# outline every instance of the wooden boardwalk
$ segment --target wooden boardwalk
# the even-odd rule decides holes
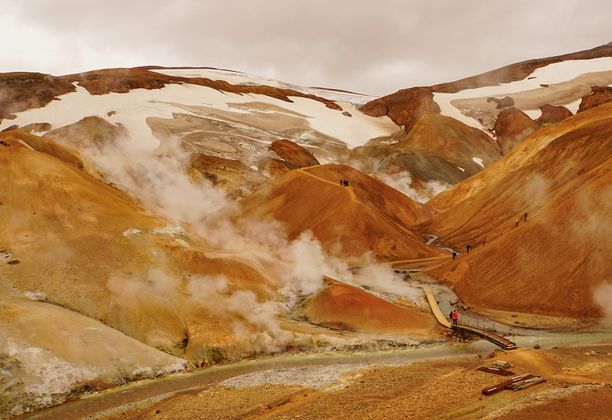
[[[503,337],[488,330],[471,326],[461,323],[455,326],[451,325],[449,318],[442,313],[434,296],[430,288],[426,286],[422,286],[424,291],[432,312],[438,323],[445,327],[454,331],[464,331],[478,336],[504,349],[512,349],[517,348],[517,345],[513,342]]]

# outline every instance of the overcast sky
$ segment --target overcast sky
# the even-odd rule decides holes
[[[611,21],[612,0],[481,0],[371,0],[45,0],[0,0],[0,72],[17,71],[36,71],[55,74],[65,74],[100,68],[125,67],[154,64],[173,66],[210,66],[244,71],[302,85],[334,87],[381,95],[406,87],[449,81],[479,73],[524,59],[542,57],[586,49],[612,41]]]

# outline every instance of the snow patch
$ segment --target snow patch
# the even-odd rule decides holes
[[[485,164],[484,166],[483,161],[482,159],[477,157],[473,157],[472,160],[477,164],[483,168],[485,167]]]
[[[250,115],[251,111],[238,109],[231,105],[255,102],[270,104],[293,113],[302,114],[307,123],[312,129],[344,142],[351,147],[361,146],[372,138],[386,136],[395,132],[399,128],[387,117],[371,117],[360,112],[356,106],[348,102],[338,102],[344,111],[349,111],[353,116],[348,123],[341,111],[328,108],[322,102],[302,97],[291,97],[289,102],[263,95],[229,93],[198,85],[184,84],[170,84],[160,89],[134,89],[127,93],[111,93],[103,95],[90,95],[88,91],[80,86],[76,86],[76,91],[65,94],[41,108],[30,109],[20,113],[12,120],[4,120],[0,125],[0,130],[14,124],[22,126],[38,122],[49,122],[54,129],[75,123],[87,116],[97,116],[115,124],[121,124],[127,128],[134,142],[151,150],[159,146],[159,141],[153,137],[151,130],[146,121],[148,117],[172,118],[174,113],[191,114],[186,106],[207,106],[233,113],[238,121],[241,115]]]
[[[454,93],[444,93],[434,92],[434,100],[439,106],[442,114],[456,119],[470,126],[481,129],[481,125],[476,119],[463,115],[459,109],[452,105],[452,100],[486,97],[502,97],[514,93],[537,89],[541,88],[540,84],[554,84],[571,80],[583,74],[612,70],[612,57],[603,57],[594,59],[576,60],[570,60],[551,64],[537,69],[529,75],[525,79],[493,86],[489,86],[471,89],[467,89]],[[574,113],[574,110],[565,105]]]
[[[196,69],[175,68],[177,69],[156,69],[151,71],[171,76],[190,78],[206,78],[212,80],[222,80],[234,85],[261,85],[274,87],[284,89],[289,89],[317,96],[337,102],[346,102],[358,105],[362,105],[376,98],[368,95],[351,92],[346,92],[321,88],[315,88],[305,87],[273,79],[241,72],[228,70],[206,68]]]
[[[530,117],[534,121],[541,117],[542,113],[541,109],[537,109],[533,110],[523,110],[524,113]]]
[[[580,98],[581,99],[577,99],[569,103],[564,105],[570,112],[575,115],[578,111],[580,103],[581,103],[582,99]]]

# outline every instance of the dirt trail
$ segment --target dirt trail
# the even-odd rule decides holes
[[[302,169],[298,170],[305,174],[322,182],[323,182],[345,189],[349,194],[350,198],[352,202],[357,202],[357,198],[352,187],[348,186],[346,187],[342,187],[339,183],[335,183],[329,180],[315,175],[306,170]]]

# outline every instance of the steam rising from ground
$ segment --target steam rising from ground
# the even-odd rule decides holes
[[[280,328],[278,315],[290,309],[304,296],[314,293],[322,287],[324,275],[409,298],[415,292],[403,284],[388,267],[376,264],[367,256],[364,260],[366,266],[359,279],[353,277],[346,263],[327,254],[310,232],[305,232],[294,240],[289,240],[282,225],[275,220],[246,220],[240,217],[236,203],[227,198],[224,192],[207,181],[190,175],[190,152],[177,140],[164,140],[160,147],[151,147],[158,142],[152,137],[150,142],[125,137],[101,146],[86,142],[80,144],[91,144],[81,152],[95,164],[105,178],[141,201],[145,207],[154,212],[165,216],[177,225],[189,222],[191,233],[196,233],[212,248],[231,252],[250,262],[268,277],[273,276],[284,302],[262,301],[250,290],[231,290],[226,277],[193,276],[186,284],[171,274],[161,260],[159,268],[151,269],[144,277],[130,278],[120,275],[112,276],[106,284],[120,304],[128,306],[139,300],[162,301],[175,304],[175,314],[180,317],[182,296],[186,294],[189,304],[202,306],[211,312],[231,316],[233,330],[237,335],[247,337],[267,351],[277,351],[292,337]]]
[[[394,188],[416,201],[420,203],[424,203],[428,201],[436,195],[449,188],[451,186],[445,183],[433,180],[426,182],[420,191],[413,187],[413,180],[409,171],[401,171],[393,174],[385,174],[378,176],[381,181]]]
[[[594,299],[597,304],[601,306],[604,314],[604,323],[612,325],[612,283],[605,282],[600,285],[594,290]]]
[[[227,198],[224,191],[213,186],[209,181],[202,179],[195,182],[189,178],[187,171],[190,159],[190,153],[181,147],[180,142],[168,138],[163,147],[150,149],[150,144],[132,141],[128,138],[119,138],[116,142],[104,144],[100,149],[94,145],[84,149],[83,153],[98,167],[107,180],[119,186],[134,197],[142,201],[145,206],[177,222],[194,223],[204,216],[225,207],[231,207],[231,203]]]
[[[213,310],[217,313],[228,312],[238,317],[242,322],[237,320],[233,321],[232,326],[235,334],[243,337],[252,338],[267,351],[277,351],[290,340],[291,335],[281,329],[277,317],[280,310],[279,303],[270,301],[266,302],[258,302],[256,294],[249,290],[240,290],[230,293],[227,279],[223,276],[195,276],[189,280],[187,287],[188,294],[195,304],[204,306],[209,310]],[[255,329],[257,333],[253,334],[251,329]]]

